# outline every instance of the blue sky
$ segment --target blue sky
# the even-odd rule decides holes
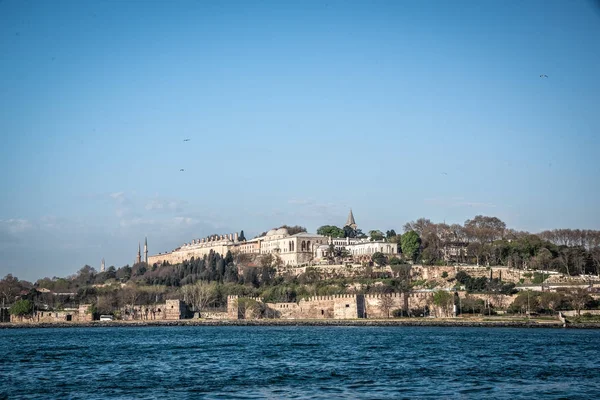
[[[600,11],[592,1],[301,1],[211,2],[31,1],[0,1],[0,181],[0,277],[10,272],[23,279],[70,275],[86,263],[98,267],[103,256],[108,265],[121,266],[133,262],[138,242],[148,235],[150,253],[169,250],[186,241],[210,234],[244,230],[249,236],[282,224],[300,224],[313,231],[322,224],[342,225],[351,206],[361,229],[400,229],[405,222],[421,217],[458,224],[478,214],[498,216],[513,228],[534,232],[559,227],[600,229],[600,163],[597,156],[600,149]]]

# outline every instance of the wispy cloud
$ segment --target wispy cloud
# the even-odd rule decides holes
[[[184,210],[185,205],[187,205],[187,202],[181,200],[171,199],[166,199],[156,198],[149,201],[145,204],[145,210],[150,211],[180,212]]]
[[[0,220],[0,228],[10,233],[15,234],[24,232],[32,228],[33,224],[29,220],[25,219],[17,218],[12,218],[10,219]]]

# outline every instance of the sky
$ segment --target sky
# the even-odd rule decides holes
[[[167,251],[195,238],[244,230],[248,237],[284,224],[306,226],[311,233],[324,223],[342,226],[351,207],[360,228],[401,231],[404,223],[424,216],[436,222],[460,223],[479,214],[499,217],[511,228],[533,232],[556,228],[600,229],[600,6],[594,1],[204,1],[0,1],[0,277],[9,273],[26,280],[73,274],[86,263],[98,269],[103,256],[108,267],[134,263],[138,245],[147,235],[150,254]]]

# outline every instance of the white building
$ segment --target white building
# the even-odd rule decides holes
[[[276,230],[270,230],[264,237],[260,238],[260,254],[275,254],[280,257],[284,265],[289,266],[297,266],[307,264],[312,261],[315,256],[317,247],[327,243],[328,239],[326,236],[303,232],[290,236],[286,228],[281,228]]]

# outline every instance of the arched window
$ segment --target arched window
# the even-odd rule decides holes
[[[305,251],[306,244],[305,241],[302,241],[301,246],[301,251]]]
[[[306,250],[308,251],[312,250],[310,248],[310,241],[307,241]]]

